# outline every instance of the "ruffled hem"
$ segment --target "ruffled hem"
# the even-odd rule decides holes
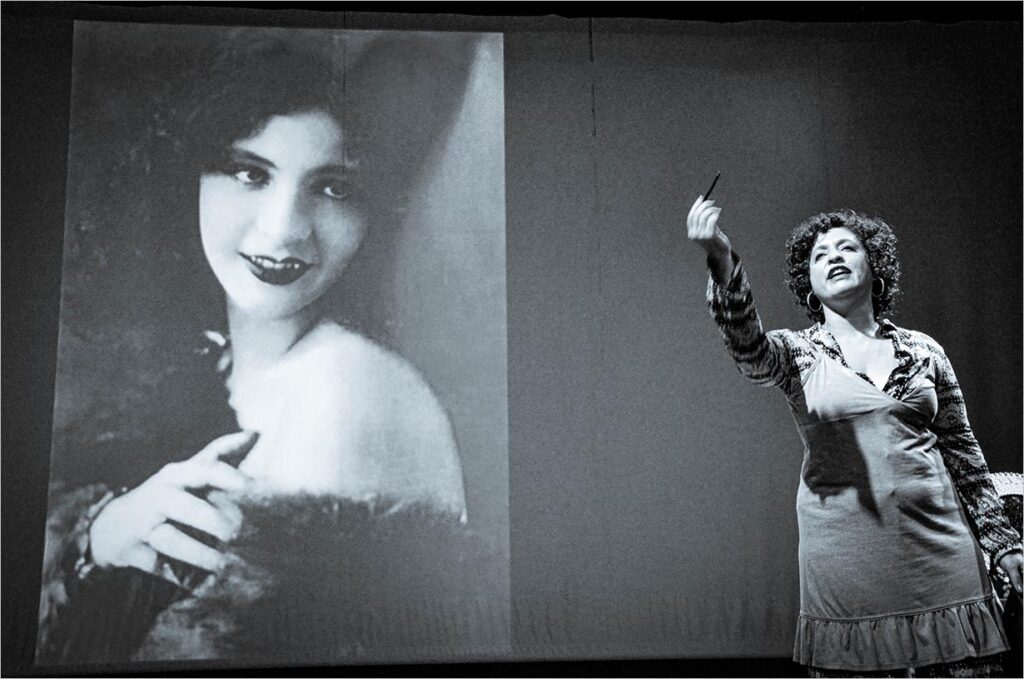
[[[815,667],[856,671],[885,670],[908,667],[918,667],[995,654],[1009,649],[995,597],[989,597],[922,612],[852,620],[838,620],[810,617],[800,613],[794,648],[794,662]]]

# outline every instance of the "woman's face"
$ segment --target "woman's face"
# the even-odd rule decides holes
[[[233,143],[220,167],[201,176],[199,216],[202,245],[209,263],[233,307],[255,318],[280,319],[295,315],[322,296],[336,281],[359,246],[365,231],[365,217],[353,193],[351,167],[346,166],[343,133],[335,119],[323,112],[310,112],[271,117],[257,134]]]
[[[832,308],[844,306],[844,302],[865,295],[870,295],[873,277],[866,249],[856,235],[850,230],[844,227],[836,227],[818,235],[810,252],[809,270],[811,287],[815,295],[825,304]]]

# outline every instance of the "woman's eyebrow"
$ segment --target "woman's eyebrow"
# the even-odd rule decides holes
[[[841,238],[833,244],[837,246],[842,245],[848,243],[855,244],[859,243],[855,240],[850,238]],[[812,249],[812,253],[827,247],[826,243],[817,243]]]
[[[246,160],[260,164],[269,168],[276,169],[276,165],[270,160],[248,150],[232,147],[230,153],[233,159],[238,160]]]
[[[315,168],[312,173],[319,174],[344,174],[356,170],[360,164],[356,161],[349,160],[335,163],[326,163]]]

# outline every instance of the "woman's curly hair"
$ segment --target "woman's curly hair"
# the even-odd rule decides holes
[[[389,339],[389,296],[405,217],[395,208],[446,139],[461,103],[477,40],[471,35],[440,41],[434,34],[146,24],[91,23],[77,32],[61,309],[61,360],[80,368],[60,384],[60,407],[56,409],[52,476],[73,485],[112,480],[126,486],[139,482],[180,450],[195,450],[236,424],[212,364],[220,351],[204,339],[204,331],[227,329],[224,292],[206,261],[199,232],[199,178],[203,172],[222,169],[226,150],[236,141],[259,133],[270,117],[312,111],[325,111],[345,130],[345,153],[351,152],[375,215],[359,254],[336,289],[325,295],[325,314],[376,339]]]
[[[897,254],[897,239],[891,227],[879,218],[870,218],[847,209],[838,211],[818,214],[804,221],[793,230],[786,243],[787,250],[786,269],[788,286],[796,298],[797,305],[805,308],[808,315],[814,322],[821,322],[825,319],[821,310],[814,311],[808,306],[807,299],[812,290],[809,271],[810,253],[818,235],[835,228],[846,228],[853,232],[865,247],[871,269],[875,278],[884,281],[884,288],[879,296],[872,296],[875,317],[890,314],[900,293],[901,268]]]

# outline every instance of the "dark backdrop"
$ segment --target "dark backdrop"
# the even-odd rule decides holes
[[[896,322],[931,334],[945,346],[959,375],[977,435],[995,470],[1021,467],[1021,218],[1021,74],[1019,26],[982,24],[926,25],[668,24],[604,20],[564,24],[562,31],[508,35],[506,45],[508,190],[509,358],[513,591],[523,623],[516,628],[519,652],[531,655],[785,655],[791,648],[798,603],[794,506],[802,447],[782,395],[746,384],[731,364],[706,310],[703,253],[684,240],[685,213],[720,169],[716,200],[724,209],[721,223],[747,264],[767,327],[807,326],[783,282],[784,239],[795,224],[816,211],[845,207],[885,217],[900,235],[905,291]]]
[[[885,217],[901,237],[905,295],[896,322],[930,333],[944,345],[960,377],[975,430],[994,470],[1021,469],[1021,29],[1020,22],[935,22],[844,24],[756,22],[723,23],[568,19],[297,13],[193,9],[189,21],[506,31],[505,48],[510,534],[515,643],[519,658],[702,657],[778,657],[789,654],[797,606],[795,499],[801,446],[781,395],[749,385],[733,369],[705,309],[703,258],[683,237],[685,211],[718,169],[724,174],[715,195],[726,211],[722,221],[749,267],[760,307],[768,327],[804,325],[782,282],[783,242],[792,224],[814,212],[845,206]],[[51,412],[63,205],[71,31],[70,17],[181,21],[173,11],[73,8],[29,18],[4,11],[4,72],[4,420],[4,668],[25,668],[33,640]],[[991,7],[972,16],[993,17]]]

